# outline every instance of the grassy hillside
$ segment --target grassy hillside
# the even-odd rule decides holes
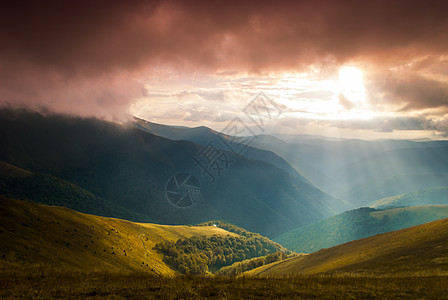
[[[188,275],[207,274],[216,272],[221,268],[243,260],[276,253],[282,255],[292,254],[288,250],[260,235],[223,222],[215,222],[198,226],[174,226],[145,223],[134,223],[124,220],[107,218],[79,213],[65,208],[39,205],[32,203],[1,197],[0,232],[3,243],[0,247],[0,267],[6,268],[21,267],[35,267],[40,265],[45,268],[58,267],[81,271],[113,271],[117,272],[132,271],[143,271],[161,275],[180,273]]]
[[[351,241],[383,233],[397,230],[441,219],[448,217],[448,205],[441,205],[437,206],[427,206],[407,207],[385,210],[377,210],[373,208],[362,208],[348,211],[326,219],[311,225],[299,228],[278,236],[274,240],[289,249],[299,253],[310,253],[325,248],[331,247]]]
[[[352,276],[306,276],[287,278],[200,276],[192,276],[167,278],[138,273],[130,275],[112,274],[86,274],[77,272],[68,274],[48,273],[9,274],[5,276],[0,275],[0,297],[4,298],[49,299],[57,298],[80,299],[215,299],[440,299],[447,294],[448,277],[437,276],[431,277],[389,277],[381,278]]]
[[[156,244],[155,248],[165,255],[164,261],[177,270],[186,275],[195,275],[219,272],[221,269],[238,262],[249,259],[259,258],[265,262],[264,256],[275,255],[272,257],[292,255],[290,251],[280,245],[257,233],[250,232],[234,225],[217,220],[201,223],[198,225],[208,227],[212,226],[221,228],[230,232],[234,233],[234,236],[228,236],[199,237],[195,236],[190,238],[180,239],[175,242],[171,242],[167,241]],[[272,260],[271,256],[268,260]]]
[[[427,205],[448,204],[448,187],[437,187],[415,191],[416,192],[409,193],[387,198],[380,199],[372,203],[370,206],[376,208],[384,208],[390,206],[410,206]]]
[[[0,139],[2,143],[0,150],[0,160],[37,174],[47,174],[72,183],[101,198],[146,216],[153,222],[168,224],[194,224],[213,219],[222,219],[255,232],[272,237],[297,227],[309,224],[334,214],[334,203],[341,202],[321,191],[304,178],[300,179],[273,165],[259,160],[249,159],[243,156],[236,157],[229,152],[222,151],[231,162],[225,170],[222,164],[219,177],[211,165],[208,170],[215,172],[215,181],[211,183],[211,179],[200,167],[196,166],[194,159],[204,147],[190,142],[168,140],[137,129],[132,126],[98,120],[56,115],[45,116],[24,111],[0,110]],[[167,201],[165,191],[168,180],[178,172],[189,172],[199,180],[201,185],[201,196],[194,206],[184,209],[179,209]]]
[[[378,272],[377,276],[370,274],[356,275],[356,269],[348,269],[349,274],[298,276],[287,278],[270,278],[211,276],[171,276],[177,273],[167,266],[161,253],[152,249],[157,242],[199,237],[225,237],[238,235],[215,226],[170,226],[151,224],[140,224],[122,220],[87,215],[64,208],[40,205],[0,197],[0,287],[0,297],[8,298],[132,298],[209,299],[293,299],[298,298],[361,299],[393,299],[402,297],[435,299],[447,293],[447,276],[419,277],[440,269],[438,275],[443,274],[448,267],[446,242],[448,229],[448,220],[431,227],[417,227],[414,231],[376,241],[381,235],[366,240],[352,242],[357,252],[350,247],[322,255],[322,251],[310,255],[284,260],[253,270],[253,274],[269,275],[267,268],[275,270],[285,262],[287,267],[299,260],[314,256],[308,266],[319,268],[321,263],[328,269],[347,266],[352,260],[343,258],[345,254],[354,259],[355,266],[358,260],[364,262],[373,256],[373,263],[381,269],[376,271],[370,264],[360,267]],[[253,267],[264,262],[284,258],[281,253],[276,254],[235,264],[222,270],[226,273]],[[400,277],[390,271],[404,266],[410,270]],[[282,267],[275,275],[297,275],[298,273]],[[233,227],[245,237],[254,235]],[[423,269],[422,265],[428,265],[434,269]],[[332,255],[341,255],[331,262]],[[378,258],[369,251],[383,255]],[[409,245],[421,245],[412,249]],[[387,248],[386,253],[379,252]]]
[[[35,269],[41,267],[47,269],[51,267],[64,270],[76,270],[85,272],[98,271],[126,272],[140,271],[164,275],[173,275],[177,273],[163,261],[164,255],[153,249],[156,244],[162,242],[174,242],[180,239],[205,236],[235,236],[237,235],[215,226],[174,226],[139,223],[78,213],[66,208],[47,206],[0,197],[0,237],[2,242],[0,246],[0,271],[17,268],[26,268]]]
[[[327,249],[321,250],[312,254],[275,263],[269,266],[264,266],[248,272],[249,275],[276,276],[307,274],[312,274],[324,272],[344,272],[377,275],[419,275],[448,275],[448,220],[444,219],[409,228],[354,241]]]
[[[15,199],[19,199],[28,200],[39,203],[66,207],[81,212],[103,216],[120,218],[135,221],[146,222],[150,221],[148,217],[99,197],[88,191],[74,184],[50,175],[38,173],[36,174],[11,165],[0,161],[0,195]]]
[[[32,173],[26,170],[17,167],[7,163],[0,161],[0,178],[22,177],[26,177],[32,175]]]
[[[217,273],[218,275],[227,276],[237,276],[243,273],[265,265],[272,264],[272,263],[284,260],[288,258],[295,257],[299,255],[295,253],[288,254],[279,251],[268,255],[262,256],[233,263],[232,265],[221,268]]]

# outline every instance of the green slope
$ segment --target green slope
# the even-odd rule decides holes
[[[414,192],[396,196],[394,197],[384,198],[373,202],[370,206],[376,208],[384,208],[390,206],[407,206],[430,205],[444,205],[448,204],[448,187],[437,187],[433,188],[419,190]]]
[[[88,191],[76,185],[53,176],[39,173],[36,174],[11,165],[0,161],[0,195],[16,199],[22,199],[49,205],[63,206],[81,212],[102,216],[115,217],[135,221],[149,221],[149,218],[137,212],[130,210],[99,197]]]
[[[441,205],[439,206],[426,206],[408,207],[385,210],[377,210],[373,208],[362,208],[348,211],[326,219],[311,225],[299,228],[286,233],[274,238],[274,241],[293,251],[300,253],[310,253],[323,248],[328,248],[354,240],[401,229],[448,217],[448,205]]]
[[[369,276],[421,276],[448,275],[448,219],[444,219],[397,231],[382,234],[354,241],[341,245],[315,252],[311,254],[278,262],[271,265],[258,268],[246,273],[250,275],[273,276],[290,276],[302,274],[329,273],[357,273]]]

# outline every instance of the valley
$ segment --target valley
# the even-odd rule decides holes
[[[299,0],[191,1],[179,0],[45,0],[0,1],[0,299],[344,299],[448,299],[448,0],[393,0],[359,1]]]
[[[188,141],[176,141],[153,135],[135,128],[132,124],[119,124],[93,119],[56,115],[46,117],[35,112],[0,110],[0,140],[5,141],[0,149],[0,161],[44,177],[46,183],[51,179],[68,182],[90,193],[90,198],[124,207],[133,216],[133,220],[175,225],[200,223],[212,219],[223,219],[233,224],[270,237],[278,235],[286,231],[327,217],[342,209],[344,203],[319,189],[302,176],[294,177],[282,169],[264,161],[239,156],[234,158],[230,152],[222,152],[235,161],[213,181],[199,168],[195,167],[194,157],[203,147]],[[166,199],[165,190],[168,181],[174,174],[188,171],[200,181],[201,189],[199,201],[193,208],[181,209],[172,206]],[[19,182],[7,183],[9,190]],[[12,192],[12,196],[22,196],[22,192]],[[60,184],[47,183],[55,187]],[[20,182],[30,179],[19,178]],[[30,195],[31,200],[38,195]],[[119,217],[123,215],[108,215]],[[83,210],[88,213],[93,211]]]
[[[445,153],[445,143],[368,142],[303,138],[294,146],[274,137],[260,136],[212,182],[194,164],[192,158],[212,141],[218,144],[220,133],[206,128],[171,127],[137,119],[135,124],[118,124],[95,119],[81,119],[60,115],[44,116],[33,112],[2,110],[0,116],[1,129],[0,138],[7,142],[0,149],[0,283],[6,287],[2,296],[27,295],[31,297],[59,296],[64,297],[126,297],[130,295],[215,298],[264,297],[389,297],[407,294],[429,297],[446,293],[448,250],[443,242],[447,237],[448,205],[444,183],[445,161],[436,159]],[[171,204],[165,194],[170,176],[186,170],[199,180],[200,192],[197,203],[182,209]],[[327,180],[330,176],[339,183],[350,182],[351,187],[341,185],[335,191]],[[335,145],[340,148],[330,160],[322,151]],[[433,158],[415,154],[432,148]],[[284,152],[281,147],[298,150],[295,154]],[[222,145],[219,152],[231,156]],[[37,139],[37,133],[44,131],[46,136]],[[327,176],[312,177],[325,170]],[[290,155],[301,155],[302,163]],[[384,161],[371,162],[383,155]],[[406,156],[413,162],[405,166]],[[32,288],[37,283],[47,288]],[[387,149],[387,155],[375,148]],[[389,175],[379,177],[378,170]],[[404,279],[414,283],[411,289]],[[55,283],[64,280],[61,288]],[[340,197],[332,196],[327,189]]]
[[[166,259],[166,254],[157,250],[157,242],[173,246],[170,251],[181,251],[182,240],[192,239],[198,242],[221,238],[230,242],[239,237],[244,241],[259,236],[232,225],[213,221],[195,226],[172,226],[143,223],[133,223],[128,221],[83,214],[64,208],[42,205],[0,197],[0,232],[2,239],[0,250],[0,283],[3,288],[0,293],[2,297],[22,296],[35,298],[62,297],[174,297],[194,298],[203,297],[212,299],[250,297],[262,298],[357,297],[436,297],[447,293],[447,278],[448,267],[446,242],[448,231],[448,219],[433,222],[406,229],[359,240],[306,255],[284,256],[280,261],[266,257],[265,264],[243,273],[237,277],[227,273],[212,275],[181,276]],[[270,242],[275,250],[286,251],[277,244]],[[252,263],[257,264],[260,259],[254,258]],[[268,239],[260,237],[265,243],[269,243]],[[198,253],[209,251],[204,249]]]

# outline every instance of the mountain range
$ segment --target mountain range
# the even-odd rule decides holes
[[[90,199],[103,199],[144,217],[136,220],[168,224],[194,224],[213,219],[222,219],[252,231],[272,237],[287,231],[322,219],[338,212],[337,207],[344,207],[345,203],[322,191],[298,173],[294,176],[289,172],[266,161],[247,157],[222,150],[220,153],[232,161],[213,181],[195,164],[194,157],[204,150],[214,150],[189,141],[176,141],[167,139],[136,128],[134,124],[122,124],[63,115],[44,115],[34,112],[3,109],[0,113],[0,138],[3,143],[0,149],[0,161],[40,176],[70,183],[93,195]],[[181,172],[188,172],[199,180],[201,190],[200,197],[195,205],[187,208],[176,207],[169,203],[165,191],[171,177]],[[285,162],[272,153],[268,153],[270,157]],[[26,198],[39,200],[32,194]],[[94,213],[98,211],[84,211]]]
[[[298,135],[261,135],[255,136],[243,154],[249,158],[261,160],[277,166],[290,173],[293,177],[306,178],[318,187],[344,201],[343,205],[339,202],[333,202],[329,203],[335,210],[340,211],[367,205],[371,202],[386,197],[391,197],[412,191],[416,189],[425,189],[445,185],[448,180],[448,141],[429,141],[385,140],[371,141],[348,139],[332,139],[318,136]],[[194,128],[170,126],[152,123],[141,119],[135,118],[137,127],[156,135],[175,140],[186,140],[202,145],[206,145],[211,142],[221,149],[226,149],[225,145],[219,137],[230,138],[223,134],[203,126]]]
[[[316,137],[310,138],[299,136],[286,142],[278,138],[264,135],[265,136],[257,136],[252,145],[256,147],[274,152],[290,163],[312,182],[325,191],[350,203],[352,209],[368,205],[372,202],[382,198],[391,197],[421,189],[445,186],[448,181],[448,141],[431,141],[419,142],[404,140],[389,140],[371,141],[347,139],[343,140],[335,140]]]

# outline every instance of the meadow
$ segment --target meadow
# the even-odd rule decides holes
[[[300,299],[304,298],[339,299],[443,299],[448,297],[448,277],[444,276],[400,277],[376,277],[367,275],[345,274],[320,275],[268,278],[255,277],[195,276],[159,277],[140,272],[126,274],[114,273],[100,273],[66,272],[54,270],[36,269],[15,269],[3,270],[0,276],[0,298],[31,298],[40,299],[63,298],[91,298],[98,299],[145,298],[168,299]]]

